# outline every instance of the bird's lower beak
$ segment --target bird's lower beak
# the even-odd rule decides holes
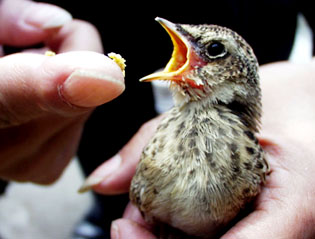
[[[182,81],[186,73],[188,73],[191,66],[190,62],[191,58],[191,54],[192,46],[188,41],[178,29],[177,25],[173,23],[162,18],[157,17],[155,20],[159,22],[166,30],[170,36],[174,47],[171,59],[170,60],[164,70],[162,71],[151,74],[140,79],[141,82],[147,82],[155,80],[165,80],[178,81]]]

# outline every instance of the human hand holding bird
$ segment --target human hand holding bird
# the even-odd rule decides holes
[[[261,72],[263,95],[264,114],[262,122],[261,142],[266,154],[272,172],[264,188],[255,201],[253,212],[233,226],[222,238],[301,238],[299,237],[312,238],[314,232],[311,226],[314,219],[315,212],[311,208],[314,189],[312,173],[315,169],[312,158],[315,153],[311,146],[313,141],[311,135],[315,131],[312,125],[314,102],[312,94],[311,74],[315,64],[313,62],[306,67],[297,66],[290,63],[280,63],[260,68]],[[140,157],[142,149],[152,135],[157,125],[157,119],[143,127],[115,158],[101,166],[92,176],[105,179],[95,184],[93,188],[97,191],[107,194],[113,194],[118,192],[127,191],[137,163]],[[149,231],[148,226],[141,218],[135,207],[129,205],[123,218],[114,222],[112,228],[113,238],[124,238],[127,232],[130,238],[156,238]],[[117,167],[109,169],[113,164]],[[297,77],[302,80],[296,81]],[[116,160],[116,165],[112,162]]]

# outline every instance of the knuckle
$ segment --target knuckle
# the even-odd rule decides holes
[[[14,112],[15,111],[1,101],[0,102],[0,129],[2,128],[6,128],[11,126],[15,126],[21,124],[21,121]]]

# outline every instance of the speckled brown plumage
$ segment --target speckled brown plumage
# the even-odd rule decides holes
[[[257,61],[251,48],[240,36],[231,30],[223,27],[212,25],[199,25],[173,24],[161,18],[157,19],[171,35],[175,47],[172,59],[164,71],[160,73],[156,73],[144,78],[145,81],[157,79],[171,80],[170,89],[174,94],[175,105],[160,124],[155,134],[143,151],[136,173],[131,183],[130,194],[131,201],[138,206],[146,221],[151,224],[166,224],[186,234],[203,238],[210,238],[220,228],[233,219],[242,208],[259,193],[261,183],[265,182],[265,176],[268,171],[268,165],[264,158],[264,153],[254,133],[258,131],[261,112],[260,91]],[[164,233],[159,238],[172,238]]]

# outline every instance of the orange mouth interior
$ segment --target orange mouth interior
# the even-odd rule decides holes
[[[187,61],[187,51],[188,53],[187,47],[185,44],[175,33],[168,30],[167,30],[172,40],[174,47],[171,59],[170,60],[164,70],[164,72],[175,72],[185,65],[185,64]]]
[[[170,36],[174,47],[173,51],[172,56],[168,63],[163,71],[157,72],[144,77],[139,80],[147,82],[155,80],[161,80],[182,81],[183,73],[186,72],[189,67],[190,46],[183,36],[178,31],[176,28],[176,25],[164,19],[159,18],[155,19],[163,26]]]

